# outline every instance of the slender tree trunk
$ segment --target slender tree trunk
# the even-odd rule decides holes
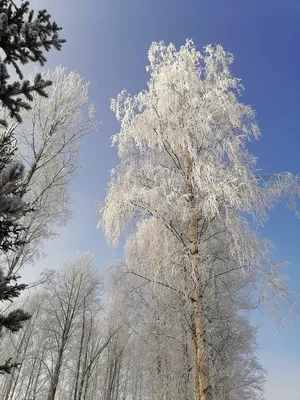
[[[77,400],[81,400],[84,392],[84,386],[86,386],[86,392],[88,383],[87,378],[89,376],[90,370],[92,366],[93,360],[90,360],[90,363],[88,363],[88,359],[89,347],[92,335],[92,331],[93,321],[91,319],[90,326],[87,337],[85,349],[83,362],[81,375],[78,388],[78,396]],[[85,324],[85,319],[84,321],[84,326]]]
[[[36,362],[36,360],[35,358],[33,365],[28,381],[28,382],[26,386],[26,390],[24,398],[24,400],[27,400],[30,396],[31,389],[33,384],[33,375]]]
[[[15,371],[16,370],[13,370],[8,378],[5,383],[3,390],[3,397],[0,397],[4,400],[8,400],[10,395],[14,379]]]
[[[211,397],[209,385],[209,372],[206,357],[206,338],[205,323],[203,311],[203,296],[199,287],[197,273],[197,256],[199,252],[198,243],[198,218],[194,209],[194,199],[191,172],[191,164],[187,146],[186,145],[184,156],[184,163],[186,178],[186,191],[189,199],[190,207],[190,214],[188,230],[189,242],[189,246],[194,277],[196,289],[190,294],[191,308],[191,315],[193,330],[192,353],[192,368],[194,380],[194,400],[211,400]]]
[[[5,400],[11,400],[13,399],[16,388],[19,381],[21,371],[22,367],[22,363],[21,365],[16,372],[16,370],[13,371],[11,375],[9,384],[7,388],[7,390],[4,397],[2,398]],[[30,340],[29,337],[26,337],[26,332],[24,332],[17,351],[17,358],[22,353],[23,358],[22,362],[23,362],[26,355]]]
[[[117,372],[116,385],[116,389],[115,400],[118,400],[119,399],[120,383],[120,379],[121,373],[120,375],[121,367],[121,363],[118,363]]]
[[[63,353],[63,349],[61,348],[56,362],[53,374],[51,377],[49,390],[48,393],[47,400],[55,400],[55,397],[57,389],[58,382],[59,380],[60,372],[62,364]]]
[[[12,387],[15,380],[15,370],[12,370],[11,374],[8,376],[7,376],[5,380],[3,389],[1,397],[2,400],[8,400],[11,392],[12,391]]]
[[[184,385],[183,383],[184,393],[184,399],[182,400],[189,400],[190,396],[189,398],[190,389],[189,391],[190,373],[190,369],[189,350],[189,343],[187,335],[187,331],[185,331],[185,335],[186,341],[185,339],[183,354],[184,352],[185,361],[187,368],[187,369],[185,372],[183,379]]]
[[[192,352],[193,362],[192,366],[194,377],[194,400],[211,400],[211,396],[208,384],[209,373],[207,364],[206,359],[206,345],[205,338],[206,334],[205,329],[205,325],[203,315],[202,305],[203,299],[199,291],[195,291],[193,295],[191,300],[192,304],[193,332],[193,337]]]
[[[80,373],[81,361],[83,348],[83,344],[85,335],[85,298],[84,300],[83,314],[82,325],[82,330],[80,343],[80,347],[78,357],[76,375],[75,380],[74,399],[75,400],[77,400],[77,396],[79,379]],[[79,400],[81,398],[79,397],[78,397]]]
[[[105,397],[104,395],[105,400],[112,400],[113,398],[113,391],[114,377],[116,365],[116,357],[112,350],[112,349],[109,348],[108,355],[108,359],[107,364],[108,364],[106,376],[105,381]]]
[[[42,362],[44,354],[44,348],[43,346],[41,357],[40,356],[37,372],[35,379],[35,381],[33,385],[32,400],[36,400],[37,394],[38,384],[42,367]]]
[[[87,348],[85,352],[84,359],[82,369],[82,371],[79,383],[78,390],[78,400],[81,400],[84,388],[85,380],[86,380],[87,364],[88,350]]]
[[[111,351],[109,347],[107,354],[107,360],[105,364],[107,367],[106,366],[106,371],[104,381],[104,399],[107,400],[108,382],[109,377],[110,359],[110,353]]]
[[[89,371],[86,376],[84,389],[83,394],[83,400],[86,400],[87,398],[87,396],[89,385],[91,373]]]

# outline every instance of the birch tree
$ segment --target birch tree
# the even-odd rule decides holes
[[[138,397],[137,388],[150,400],[161,396],[165,399],[191,399],[191,352],[189,345],[191,339],[190,312],[183,289],[180,284],[180,275],[173,271],[172,260],[177,260],[176,266],[180,265],[180,249],[169,246],[172,242],[166,231],[153,219],[141,224],[138,233],[129,238],[125,248],[126,267],[121,268],[122,274],[115,289],[116,294],[123,290],[129,315],[134,345],[134,354],[143,354],[130,361],[130,373],[127,380],[134,382],[131,394]],[[249,324],[248,312],[255,307],[251,295],[253,283],[248,276],[243,276],[233,271],[229,274],[223,274],[224,268],[215,261],[214,266],[215,278],[207,281],[203,288],[204,302],[204,318],[207,329],[208,362],[210,366],[210,380],[215,400],[227,398],[234,399],[258,399],[262,396],[265,373],[257,361],[257,347],[255,337],[256,329]],[[154,238],[150,235],[155,231],[161,232]],[[172,287],[169,279],[172,274]]]
[[[10,274],[15,273],[26,263],[33,262],[41,255],[41,248],[44,240],[55,237],[57,227],[64,225],[71,214],[69,184],[80,166],[79,157],[80,144],[82,137],[96,130],[98,125],[94,116],[94,106],[90,104],[86,116],[84,110],[87,105],[89,84],[84,83],[80,75],[74,72],[67,72],[66,68],[58,67],[53,71],[48,70],[42,73],[43,79],[52,81],[52,85],[49,90],[47,100],[37,95],[33,95],[32,108],[23,114],[24,125],[13,125],[13,129],[18,140],[20,156],[26,169],[21,195],[34,211],[26,215],[23,222],[25,229],[21,238],[24,244],[19,247],[17,252],[7,254],[7,268]]]
[[[131,345],[130,355],[124,365],[129,364],[129,372],[126,380],[129,381],[127,392],[134,398],[144,397],[148,399],[162,398],[166,400],[175,399],[191,399],[190,382],[190,356],[186,344],[189,330],[187,324],[184,305],[180,297],[167,288],[160,288],[140,278],[126,272],[121,281],[120,290],[124,290],[125,281],[127,286],[126,295],[126,303],[130,317]]]
[[[75,260],[67,262],[62,269],[55,271],[35,294],[28,297],[26,309],[30,310],[33,316],[32,320],[26,325],[22,334],[13,338],[15,345],[15,358],[23,363],[21,368],[13,375],[5,379],[2,400],[13,400],[17,399],[28,400],[64,398],[78,400],[82,400],[88,389],[89,381],[95,364],[108,344],[111,338],[107,333],[105,326],[101,325],[102,311],[100,296],[102,289],[102,280],[99,276],[92,257],[89,253],[78,254]]]
[[[205,311],[207,301],[207,283],[215,277],[218,281],[225,275],[235,280],[237,271],[256,282],[256,300],[276,311],[276,300],[285,296],[284,280],[279,272],[279,266],[272,258],[269,242],[261,239],[254,228],[268,219],[268,213],[282,198],[286,198],[289,207],[296,211],[296,199],[299,194],[298,178],[289,173],[276,174],[268,178],[257,174],[255,157],[247,152],[246,143],[261,136],[251,107],[240,102],[239,97],[243,89],[239,79],[232,76],[229,68],[234,58],[220,46],[206,46],[202,53],[196,50],[192,42],[188,41],[178,52],[172,44],[165,46],[163,42],[153,43],[148,53],[150,78],[146,89],[133,97],[123,90],[110,105],[121,125],[120,132],[113,136],[112,143],[117,146],[120,164],[113,170],[105,202],[100,212],[102,225],[110,243],[117,245],[120,236],[129,223],[136,232],[141,243],[163,243],[169,252],[157,260],[158,254],[149,252],[147,279],[156,283],[162,270],[163,284],[182,293],[188,310],[191,335],[189,343],[195,400],[208,400],[215,398],[212,369],[208,342],[209,328]]]
[[[74,262],[66,263],[65,267],[61,273],[55,275],[48,285],[49,299],[47,306],[47,314],[57,323],[52,327],[53,337],[53,362],[51,362],[51,366],[50,383],[47,396],[47,400],[54,400],[58,384],[63,361],[68,344],[74,329],[74,324],[76,320],[81,314],[83,305],[91,304],[101,283],[97,277],[97,271],[90,254],[86,253],[78,256]],[[50,329],[49,325],[44,328]]]

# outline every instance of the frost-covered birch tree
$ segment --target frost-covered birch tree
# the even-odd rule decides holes
[[[145,398],[154,399],[164,395],[165,400],[174,399],[191,399],[191,350],[189,344],[192,338],[191,333],[189,304],[186,300],[186,295],[180,287],[181,276],[172,272],[172,260],[176,259],[178,267],[180,263],[180,247],[171,247],[172,238],[159,222],[153,219],[141,224],[138,232],[128,239],[125,249],[126,266],[119,268],[119,276],[114,293],[124,293],[127,312],[130,316],[130,325],[134,350],[134,354],[142,354],[142,357],[134,357],[130,365],[129,381],[138,382],[137,386]],[[234,399],[259,399],[263,393],[264,373],[257,360],[256,329],[248,322],[248,313],[256,306],[253,302],[251,294],[254,282],[252,276],[240,275],[237,270],[227,274],[228,267],[224,268],[222,263],[214,262],[214,278],[207,281],[203,288],[204,305],[203,310],[206,328],[206,336],[211,385],[215,400],[227,398]],[[151,232],[160,231],[159,236],[151,237]],[[155,276],[151,275],[151,271],[156,271]],[[172,274],[172,287],[169,278]]]
[[[37,95],[33,95],[32,108],[23,114],[24,124],[14,126],[15,135],[18,140],[20,157],[26,170],[21,192],[21,197],[33,208],[32,212],[27,214],[24,218],[23,224],[25,228],[21,236],[23,243],[16,252],[7,254],[7,268],[10,274],[15,273],[26,263],[35,261],[41,254],[42,245],[44,241],[55,236],[57,227],[64,225],[71,214],[70,203],[69,183],[80,166],[79,155],[81,138],[97,129],[98,124],[94,117],[94,108],[92,104],[87,107],[89,84],[84,83],[80,75],[74,72],[67,72],[66,68],[58,67],[53,71],[46,71],[42,73],[43,79],[53,81],[48,93],[48,99]]]
[[[268,219],[268,211],[283,198],[287,199],[289,207],[296,211],[296,199],[300,191],[298,178],[289,173],[280,173],[267,178],[258,174],[256,168],[256,158],[247,151],[247,142],[258,139],[260,134],[253,109],[238,100],[244,86],[229,72],[233,57],[220,46],[206,46],[201,54],[190,40],[177,51],[171,43],[168,47],[163,42],[153,43],[148,53],[150,78],[146,89],[132,97],[124,89],[110,105],[121,125],[120,132],[113,136],[113,144],[117,146],[120,164],[113,170],[105,203],[101,209],[101,223],[109,241],[116,246],[121,234],[130,223],[133,228],[134,241],[148,248],[146,279],[181,293],[188,311],[190,331],[189,350],[191,357],[194,400],[208,400],[218,398],[214,373],[214,356],[211,355],[209,317],[205,311],[213,293],[221,296],[225,290],[221,283],[225,275],[232,283],[231,290],[237,290],[241,297],[245,284],[255,300],[275,311],[276,301],[285,295],[284,280],[279,272],[279,266],[272,258],[269,242],[261,239],[254,229]],[[234,357],[237,362],[240,353],[236,348],[226,355],[227,344],[222,350],[224,355]],[[131,272],[139,273],[139,264],[136,259],[132,269],[125,256],[125,261]],[[246,331],[249,337],[249,351],[253,343],[250,326]],[[242,323],[228,318],[232,328]],[[233,306],[228,295],[226,309],[230,310]],[[165,246],[165,251],[159,253],[153,248]],[[239,288],[241,275],[246,280]],[[217,343],[213,343],[213,350],[217,351]],[[130,237],[126,245],[130,246]]]
[[[131,335],[122,369],[122,375],[126,384],[126,399],[134,398],[153,399],[162,398],[166,400],[175,399],[187,400],[191,398],[192,393],[190,389],[189,380],[190,363],[188,350],[186,346],[189,333],[189,328],[187,322],[186,308],[182,299],[176,292],[168,288],[150,283],[147,279],[141,277],[141,269],[139,269],[139,276],[129,272],[125,267],[119,267],[119,279],[114,280],[115,293],[123,293],[125,309],[128,316],[128,328]],[[132,272],[137,271],[135,268]]]

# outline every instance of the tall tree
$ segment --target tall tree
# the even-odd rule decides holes
[[[280,297],[285,294],[283,281],[278,271],[278,265],[272,259],[268,242],[260,240],[247,215],[258,225],[266,220],[268,210],[285,196],[291,208],[295,210],[295,197],[300,194],[298,178],[288,173],[277,174],[268,179],[256,175],[255,167],[256,159],[246,151],[246,142],[260,136],[253,109],[238,102],[238,96],[243,88],[238,80],[231,75],[230,67],[234,57],[219,46],[207,46],[201,54],[189,40],[178,52],[172,44],[166,46],[161,42],[152,44],[148,53],[150,78],[147,89],[133,97],[123,90],[111,106],[121,124],[120,133],[113,136],[113,144],[117,144],[120,163],[113,171],[107,197],[101,211],[101,220],[109,241],[116,245],[121,233],[128,223],[134,224],[140,241],[156,242],[162,240],[170,251],[166,260],[162,257],[154,264],[156,253],[150,259],[153,265],[169,272],[163,274],[163,284],[183,293],[189,312],[189,321],[191,336],[189,347],[193,377],[194,400],[209,400],[215,395],[210,361],[208,316],[205,311],[207,300],[207,284],[215,275],[217,280],[226,274],[235,280],[234,270],[255,278],[259,299],[267,305],[271,298],[268,294]],[[150,262],[147,278],[155,282],[159,276],[157,269],[151,267]],[[149,227],[140,233],[143,226],[137,221],[144,221]],[[217,273],[217,264],[222,264],[223,270]]]
[[[139,358],[133,362],[138,364],[137,371],[135,376],[136,367],[132,365],[129,377],[139,381],[144,396],[149,392],[158,397],[163,393],[166,399],[191,399],[190,386],[191,350],[188,345],[191,339],[191,335],[189,311],[184,284],[180,270],[182,255],[166,229],[156,220],[152,219],[141,224],[137,233],[128,239],[125,249],[126,266],[118,269],[123,272],[118,280],[114,293],[124,292],[128,311],[131,316],[131,325],[136,351],[143,354],[143,363]],[[219,251],[218,258],[212,265],[214,276],[203,285],[204,307],[204,317],[207,333],[208,362],[210,366],[210,379],[214,400],[223,399],[227,396],[231,399],[259,399],[262,394],[264,379],[264,372],[257,361],[255,334],[256,329],[249,324],[248,313],[255,307],[251,295],[255,282],[252,277],[241,275],[237,270],[227,274],[228,266],[226,260],[220,261],[222,255]],[[144,383],[139,380],[138,372],[143,376]],[[153,232],[160,232],[154,239]]]
[[[54,400],[57,389],[63,361],[66,349],[72,335],[76,319],[81,315],[82,309],[85,311],[87,305],[91,306],[93,300],[99,293],[99,285],[101,285],[101,281],[97,276],[97,270],[93,262],[92,256],[88,253],[78,255],[74,262],[66,263],[65,268],[60,273],[54,274],[47,286],[49,294],[49,300],[47,306],[47,313],[52,319],[56,321],[56,325],[53,330],[53,361],[51,368],[50,383],[47,396],[47,400]]]
[[[88,93],[89,85],[83,81],[79,74],[72,72],[67,72],[66,68],[58,67],[53,71],[46,71],[42,73],[43,79],[52,81],[52,85],[48,91],[48,98],[43,98],[37,94],[33,94],[32,108],[23,114],[24,124],[14,126],[14,133],[18,141],[20,158],[27,167],[21,187],[20,196],[34,209],[22,219],[24,228],[20,237],[22,243],[15,252],[7,252],[6,263],[6,268],[9,274],[15,274],[25,263],[34,262],[41,254],[41,249],[43,241],[56,236],[55,228],[65,224],[71,214],[70,207],[70,197],[68,186],[80,165],[79,159],[80,141],[82,137],[97,129],[98,124],[94,118],[94,105],[89,105],[88,115],[85,115],[83,109],[88,101]]]

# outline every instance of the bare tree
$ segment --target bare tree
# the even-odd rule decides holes
[[[51,280],[47,285],[46,289],[49,296],[46,308],[47,315],[56,323],[51,329],[53,336],[53,348],[52,357],[53,361],[51,368],[50,385],[47,396],[47,400],[54,400],[57,388],[65,352],[70,339],[74,331],[74,324],[76,320],[82,313],[83,306],[90,305],[94,298],[100,293],[98,292],[101,281],[97,276],[97,268],[94,266],[92,256],[88,253],[78,255],[74,262],[66,262],[64,269],[60,273],[54,274]],[[48,324],[44,329],[50,329]]]
[[[44,297],[41,293],[37,293],[29,298],[27,296],[26,301],[22,300],[22,305],[32,316],[31,320],[26,323],[23,330],[18,334],[8,336],[5,341],[1,344],[1,348],[12,347],[14,348],[13,357],[20,365],[18,369],[12,372],[9,376],[5,376],[3,380],[3,389],[1,397],[1,400],[11,400],[19,398],[24,395],[26,399],[33,385],[37,391],[37,384],[41,367],[42,356],[44,351],[43,338],[38,327],[41,314],[41,308],[43,303]]]
[[[5,390],[3,400],[11,400],[18,399],[27,400],[32,399],[37,400],[47,398],[53,400],[68,393],[73,382],[78,382],[76,399],[82,398],[87,373],[110,340],[105,331],[96,320],[101,309],[100,296],[103,284],[92,257],[89,253],[78,254],[74,261],[67,262],[61,270],[53,272],[42,286],[37,287],[37,291],[27,299],[27,307],[32,310],[33,318],[26,326],[24,332],[24,337],[15,337],[16,345],[17,359],[23,362],[18,372],[13,376],[6,378]],[[74,367],[76,358],[79,365],[78,374],[75,373]],[[97,341],[97,348],[91,353],[92,344]],[[81,346],[80,360],[79,361],[77,350]],[[82,346],[79,345],[82,336]],[[96,325],[98,330],[96,335]]]

